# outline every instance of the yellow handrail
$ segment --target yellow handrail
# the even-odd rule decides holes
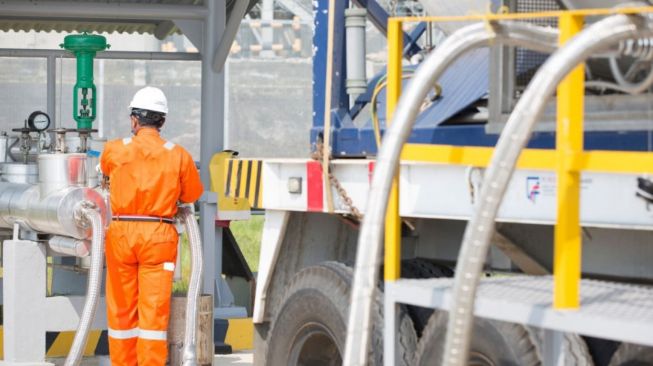
[[[580,305],[579,287],[581,271],[580,177],[583,170],[616,173],[653,173],[653,154],[648,152],[604,151],[583,151],[583,138],[584,66],[580,65],[559,84],[557,95],[557,119],[556,150],[534,149],[524,149],[516,166],[521,169],[539,169],[557,171],[557,215],[554,239],[554,290],[553,303],[555,309],[577,309]],[[518,20],[552,17],[558,18],[561,46],[581,30],[585,16],[601,16],[621,14],[652,13],[653,7],[630,7],[614,9],[587,9],[533,13],[507,14],[493,14],[446,17],[395,17],[388,20],[388,49],[387,122],[391,117],[399,98],[401,87],[401,59],[403,51],[401,32],[404,22],[434,22]],[[429,162],[434,163],[468,165],[483,167],[488,166],[494,149],[485,147],[414,144],[407,144],[403,147],[401,161]],[[385,281],[393,281],[400,278],[400,257],[401,249],[399,205],[396,176],[386,216],[385,261]]]

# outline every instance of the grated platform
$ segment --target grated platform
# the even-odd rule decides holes
[[[578,333],[583,335],[653,346],[653,287],[592,280],[581,280],[581,308],[577,310],[554,311],[552,307],[553,278],[549,276],[511,276],[511,277],[483,279],[479,285],[475,307],[475,316],[529,325],[555,331]],[[451,302],[451,289],[454,279],[428,279],[424,280],[401,280],[385,283],[386,301],[448,310]]]

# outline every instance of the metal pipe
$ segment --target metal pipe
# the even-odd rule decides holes
[[[485,24],[475,24],[462,28],[451,35],[429,55],[415,73],[399,102],[392,123],[386,133],[378,155],[368,199],[368,205],[359,237],[355,272],[344,361],[344,365],[366,365],[371,328],[372,301],[377,282],[381,254],[384,220],[392,179],[397,169],[401,149],[410,134],[422,102],[437,80],[450,64],[466,52],[479,47],[488,45],[490,41],[499,42],[509,45],[525,47],[543,52],[550,52],[557,47],[557,31],[551,28],[544,28],[522,23],[502,22],[492,24],[492,32],[488,31]]]
[[[79,364],[81,360],[88,337],[88,334],[96,311],[101,289],[104,260],[104,229],[103,216],[95,204],[87,201],[82,201],[75,211],[83,220],[82,222],[92,228],[92,237],[91,266],[89,271],[85,303],[70,351],[64,365],[67,366],[75,366]]]
[[[49,55],[47,58],[47,71],[46,75],[47,79],[47,112],[50,117],[53,126],[56,126],[56,74],[56,57],[53,55]]]
[[[67,236],[83,240],[91,235],[90,228],[79,226],[77,221],[73,214],[77,204],[82,201],[90,201],[100,204],[103,200],[102,196],[97,192],[91,189],[82,187],[70,187],[59,190],[44,197],[40,195],[39,185],[14,183],[0,182],[0,228],[12,228],[15,223],[34,231],[45,233]]]
[[[478,283],[487,254],[491,236],[494,232],[494,221],[521,151],[528,141],[535,123],[540,119],[547,101],[554,92],[556,87],[569,72],[591,55],[625,39],[651,36],[652,32],[642,18],[624,15],[615,15],[595,23],[569,41],[567,45],[551,56],[538,71],[517,104],[506,125],[498,141],[490,164],[486,172],[481,190],[479,202],[466,228],[456,270],[452,304],[450,312],[445,348],[444,365],[457,366],[466,365],[473,322],[473,309]]]
[[[197,328],[198,308],[202,283],[203,262],[202,255],[202,244],[200,231],[193,210],[188,207],[180,207],[178,215],[183,222],[189,239],[191,259],[191,272],[187,296],[186,315],[184,342],[182,361],[183,366],[198,366],[196,350],[197,344]]]
[[[36,17],[48,19],[72,19],[89,21],[93,20],[108,19],[113,20],[118,19],[151,20],[176,19],[203,20],[206,13],[206,7],[199,5],[146,4],[134,3],[116,3],[96,2],[88,3],[80,2],[72,3],[65,1],[42,1],[7,0],[0,2],[0,12],[6,17],[24,17],[32,19]]]
[[[200,53],[182,52],[153,52],[119,51],[104,51],[96,55],[95,59],[109,59],[132,60],[154,60],[177,61],[199,61],[201,57]],[[2,48],[0,51],[0,57],[48,57],[52,56],[58,58],[74,58],[75,56],[64,50],[36,49],[12,49]]]

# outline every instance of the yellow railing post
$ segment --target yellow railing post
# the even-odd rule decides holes
[[[580,176],[579,164],[583,151],[584,72],[584,65],[578,65],[559,85],[557,91],[557,115],[556,146],[558,158],[557,175],[557,218],[554,234],[554,309],[578,309],[580,305],[579,300],[579,290],[581,267],[581,251],[582,241],[580,223]],[[566,13],[562,13],[559,18],[559,41],[561,46],[583,28],[583,16]]]
[[[402,22],[394,19],[389,19],[387,35],[388,43],[388,56],[386,98],[386,129],[388,128],[401,92],[401,87],[403,48],[403,39]],[[384,277],[386,281],[392,281],[397,280],[400,276],[401,238],[401,222],[399,214],[398,173],[393,179],[393,184],[389,199],[386,213],[385,228],[385,244]]]

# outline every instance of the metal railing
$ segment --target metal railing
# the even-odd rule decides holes
[[[557,92],[557,120],[556,149],[523,149],[517,164],[518,169],[555,170],[558,176],[557,213],[555,236],[556,255],[554,261],[554,279],[555,283],[554,306],[558,309],[578,308],[578,285],[580,277],[580,256],[581,234],[579,217],[580,189],[580,172],[587,171],[614,173],[653,173],[653,153],[647,152],[604,151],[597,150],[583,151],[583,136],[584,66],[580,65],[559,84]],[[613,9],[595,9],[534,13],[474,15],[459,17],[425,17],[393,18],[389,19],[388,52],[388,85],[387,109],[388,121],[392,117],[401,92],[401,73],[402,37],[397,35],[405,22],[425,21],[432,22],[477,20],[488,22],[502,20],[514,20],[553,17],[558,17],[561,46],[582,29],[584,18],[588,16],[647,13],[653,11],[651,7]],[[488,167],[495,148],[485,147],[418,144],[404,144],[401,160]],[[400,278],[400,252],[398,191],[395,185],[388,205],[385,242],[385,281],[394,281]]]
[[[579,64],[557,86],[557,123],[556,146],[555,150],[535,149],[523,149],[516,163],[517,168],[555,171],[557,175],[557,211],[554,235],[554,281],[553,308],[559,310],[572,310],[580,308],[581,246],[582,241],[580,222],[580,194],[581,172],[586,171],[613,173],[653,173],[653,152],[598,151],[583,151],[584,78],[584,64]],[[579,32],[583,29],[584,19],[589,16],[629,15],[653,12],[651,7],[636,8],[596,9],[520,14],[491,14],[460,17],[437,17],[393,18],[389,20],[388,34],[389,52],[387,95],[387,121],[391,120],[399,99],[401,88],[402,27],[405,22],[483,21],[491,33],[495,23],[502,21],[557,17],[559,22],[559,44],[561,48]],[[435,163],[469,165],[479,167],[489,167],[495,148],[463,146],[406,144],[401,151],[401,160]],[[400,256],[401,252],[398,179],[396,174],[387,205],[385,228],[385,281],[395,281],[400,279]],[[613,43],[628,37],[628,32],[624,31],[612,39]],[[633,19],[615,19],[615,25],[621,25]],[[456,362],[464,357],[465,351],[462,356],[455,356]],[[639,25],[633,25],[633,32],[637,31]],[[575,57],[584,60],[580,55]]]

